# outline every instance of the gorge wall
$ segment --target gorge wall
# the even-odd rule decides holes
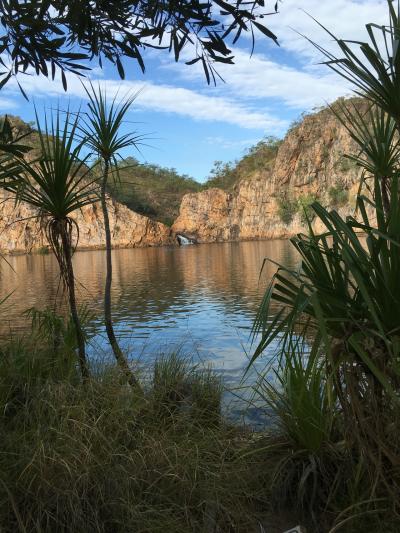
[[[179,215],[172,228],[176,232],[194,238],[199,242],[290,237],[306,229],[306,224],[303,207],[316,198],[324,205],[337,209],[343,216],[354,212],[355,200],[359,185],[360,171],[350,160],[343,157],[344,153],[354,153],[357,149],[344,126],[340,123],[329,109],[325,109],[307,116],[296,126],[292,127],[279,147],[272,170],[259,170],[248,176],[244,176],[229,193],[220,189],[209,189],[198,193],[188,194],[183,197]],[[361,101],[356,104],[366,108],[366,104]],[[316,230],[321,229],[315,221]]]
[[[110,218],[114,247],[139,247],[177,244],[176,234],[180,233],[202,242],[279,238],[289,237],[306,229],[303,206],[317,198],[323,205],[336,209],[343,215],[353,213],[360,175],[359,169],[348,159],[344,158],[343,154],[354,153],[357,149],[346,130],[328,108],[304,118],[291,128],[272,159],[258,165],[258,170],[243,173],[230,191],[212,188],[183,196],[178,217],[171,228],[146,216],[140,215],[110,197]],[[0,253],[28,253],[46,247],[46,241],[35,213],[31,208],[22,204],[15,206],[13,199],[0,192]],[[86,207],[75,215],[80,228],[79,249],[104,247],[105,238],[103,220],[99,203]],[[362,110],[367,104],[359,99],[355,104]],[[322,229],[314,222],[317,231]]]
[[[0,253],[28,253],[45,249],[47,242],[40,225],[36,212],[28,206],[22,203],[16,206],[13,198],[2,192],[0,196]],[[121,204],[109,198],[109,207],[110,223],[114,247],[137,247],[166,245],[175,242],[170,228],[165,225],[138,214]],[[105,237],[103,219],[99,202],[83,208],[73,215],[79,226],[79,249],[93,249],[105,247]]]

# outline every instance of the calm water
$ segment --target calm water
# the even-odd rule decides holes
[[[268,262],[260,279],[260,270],[265,257],[291,267],[297,264],[296,253],[288,241],[270,241],[214,244],[171,248],[158,248],[115,250],[113,254],[114,275],[113,286],[113,311],[116,329],[123,345],[132,356],[146,362],[161,353],[180,346],[183,353],[191,353],[205,361],[211,361],[215,369],[223,373],[228,382],[239,380],[247,363],[246,351],[250,353],[249,334],[263,291],[277,268]],[[59,296],[58,267],[52,255],[27,255],[8,258],[10,268],[3,262],[0,280],[0,292],[2,296],[14,291],[5,304],[0,306],[1,320],[1,333],[24,333],[27,323],[22,314],[27,308],[34,306],[42,308],[55,302]],[[109,354],[101,318],[105,256],[103,251],[83,251],[74,255],[74,265],[79,284],[79,299],[89,305],[95,316],[92,324],[94,335],[91,349]]]

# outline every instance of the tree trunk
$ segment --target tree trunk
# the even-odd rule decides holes
[[[112,251],[111,235],[108,211],[106,200],[106,188],[109,172],[109,161],[104,161],[104,172],[101,184],[101,204],[104,222],[106,242],[106,275],[104,299],[104,309],[106,332],[115,357],[119,366],[126,377],[130,385],[140,389],[139,382],[131,371],[126,358],[119,345],[115,335],[112,322],[111,305],[112,266],[112,259],[111,255]]]
[[[87,363],[85,349],[85,341],[77,309],[75,290],[75,283],[72,262],[71,244],[67,232],[67,228],[65,224],[62,224],[61,235],[62,244],[65,262],[66,272],[64,273],[66,280],[69,298],[70,310],[76,333],[78,349],[78,356],[81,373],[84,382],[87,382],[90,376],[89,369]]]

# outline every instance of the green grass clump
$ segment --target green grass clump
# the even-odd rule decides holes
[[[342,187],[344,186],[338,185],[330,187],[330,188],[328,192],[329,196],[330,204],[333,207],[342,207],[348,203],[349,195],[347,190]]]
[[[287,195],[283,195],[277,199],[278,211],[278,215],[281,221],[285,224],[289,225],[292,221],[298,210],[297,202],[291,199]]]
[[[312,194],[303,194],[305,195],[300,195],[297,202],[298,206],[298,211],[300,214],[301,223],[305,225],[309,223],[307,222],[312,222],[315,217],[314,209],[312,209],[312,205],[317,199],[316,195]]]
[[[92,377],[86,385],[82,385],[72,352],[63,364],[57,364],[52,348],[45,349],[46,342],[36,337],[8,343],[0,348],[0,429],[2,436],[0,448],[0,529],[5,532],[22,531],[108,532],[131,531],[139,532],[248,531],[257,530],[259,515],[265,514],[266,504],[259,480],[257,457],[244,454],[249,438],[248,434],[223,422],[220,415],[221,382],[210,370],[196,368],[178,354],[159,358],[154,367],[153,378],[143,382],[144,395],[122,383],[118,370],[110,367],[92,369]]]

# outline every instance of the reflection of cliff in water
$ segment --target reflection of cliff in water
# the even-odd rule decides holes
[[[165,321],[185,318],[199,311],[201,304],[203,312],[207,309],[218,309],[219,316],[228,313],[236,316],[247,315],[251,318],[254,314],[266,285],[276,270],[276,266],[268,261],[265,265],[263,275],[259,280],[260,270],[265,257],[292,267],[296,263],[295,249],[285,240],[215,244],[172,248],[122,249],[113,251],[113,300],[115,320],[124,324],[124,329],[147,326],[164,327]],[[3,262],[0,280],[0,293],[1,297],[15,290],[7,302],[0,308],[1,320],[1,333],[5,333],[9,328],[19,330],[26,328],[26,319],[21,316],[22,312],[32,306],[42,307],[53,305],[60,292],[57,263],[52,255],[27,255],[8,258],[12,269]],[[103,251],[77,252],[74,258],[74,265],[79,285],[79,300],[88,304],[101,325],[105,256]]]

